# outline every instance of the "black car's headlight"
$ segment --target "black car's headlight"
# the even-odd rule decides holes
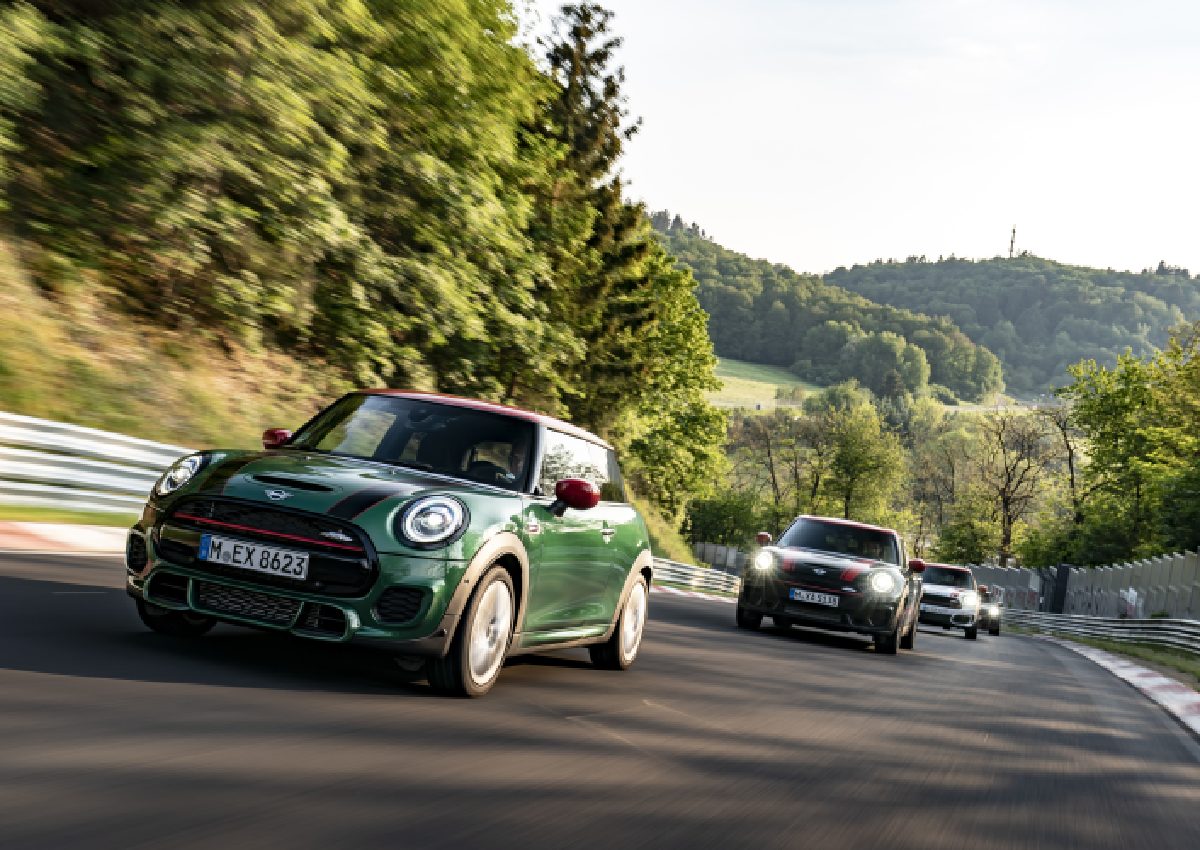
[[[208,462],[208,456],[204,454],[192,454],[184,457],[176,461],[163,475],[156,484],[154,488],[154,493],[161,496],[165,496],[179,489],[192,479],[195,475]]]
[[[398,529],[402,538],[417,548],[434,548],[448,544],[458,537],[466,528],[469,514],[464,504],[455,498],[446,496],[428,496],[416,500],[404,508],[398,520]]]
[[[885,571],[876,571],[871,574],[868,581],[871,589],[877,593],[882,594],[890,594],[895,592],[899,586],[897,579],[892,573]]]

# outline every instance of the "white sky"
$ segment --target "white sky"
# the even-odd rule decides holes
[[[1200,0],[600,0],[615,13],[630,109],[645,122],[628,148],[624,168],[632,197],[679,213],[731,249],[812,272],[910,254],[988,257],[1007,253],[1010,228],[1017,226],[1017,248],[1065,262],[1138,271],[1163,260],[1200,274]],[[545,21],[560,4],[557,0],[531,0]]]

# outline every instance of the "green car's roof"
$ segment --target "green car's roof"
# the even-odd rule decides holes
[[[529,421],[588,441],[609,449],[613,448],[608,442],[588,431],[572,424],[547,415],[497,403],[450,395],[410,390],[399,390],[382,388],[359,390],[360,394],[377,395],[384,395],[430,401],[448,405],[486,411]]]

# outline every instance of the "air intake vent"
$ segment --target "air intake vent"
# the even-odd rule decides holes
[[[203,581],[196,581],[196,601],[199,606],[218,614],[227,614],[274,625],[291,625],[301,604],[299,600],[219,585]]]
[[[145,568],[148,562],[148,554],[144,536],[134,531],[127,536],[126,549],[126,564],[129,571],[135,573],[141,573]]]
[[[425,592],[420,588],[396,586],[385,589],[376,606],[376,612],[380,623],[395,624],[405,623],[414,619],[420,610]]]
[[[146,589],[146,593],[151,603],[156,601],[176,605],[186,605],[188,601],[188,579],[171,573],[159,571],[152,576]]]

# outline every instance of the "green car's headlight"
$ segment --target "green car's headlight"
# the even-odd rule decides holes
[[[173,464],[159,480],[155,486],[154,490],[157,495],[165,496],[179,489],[194,477],[207,461],[207,456],[202,454],[195,454],[181,458]]]
[[[428,496],[416,500],[405,508],[399,519],[399,529],[403,538],[418,548],[431,548],[444,545],[452,541],[465,529],[468,515],[466,507],[457,499],[446,496]]]
[[[889,572],[879,571],[873,573],[870,577],[869,582],[871,589],[878,593],[884,594],[894,592],[897,587],[897,582],[894,576]]]

